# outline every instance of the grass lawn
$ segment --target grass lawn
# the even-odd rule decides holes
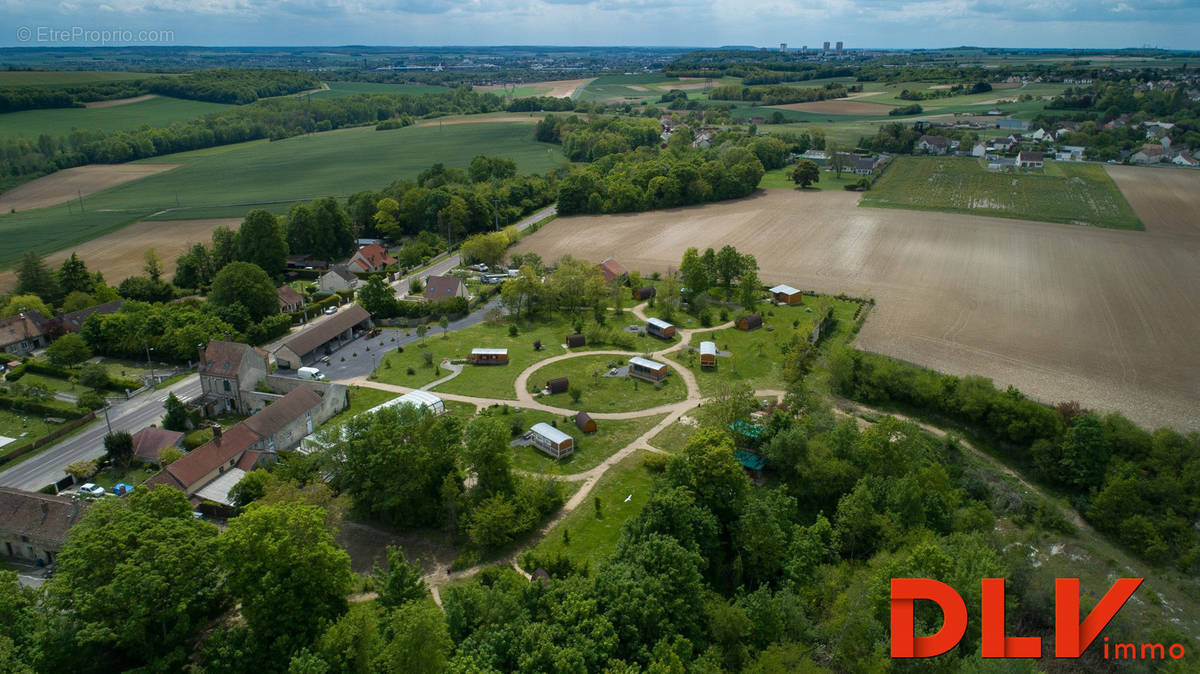
[[[14,383],[26,385],[40,384],[44,386],[52,392],[68,392],[81,393],[89,389],[81,384],[72,385],[68,380],[57,377],[48,376],[32,372],[28,372],[19,379],[19,381]]]
[[[522,173],[542,172],[567,163],[559,146],[535,141],[533,124],[508,122],[418,126],[380,132],[369,126],[304,135],[275,142],[251,142],[225,148],[157,157],[142,162],[180,164],[179,168],[123,184],[84,198],[83,214],[75,203],[9,214],[0,214],[0,235],[6,243],[0,250],[0,267],[14,263],[25,250],[48,254],[156,214],[163,220],[217,217],[240,217],[259,204],[277,212],[285,212],[291,203],[326,196],[346,197],[363,189],[379,189],[399,178],[412,178],[438,160],[449,167],[464,169],[481,151],[514,159]]]
[[[660,386],[630,377],[608,377],[595,375],[608,371],[610,364],[627,362],[627,358],[609,355],[594,355],[568,359],[545,365],[532,373],[529,380],[531,388],[541,390],[547,380],[568,376],[572,387],[578,387],[583,393],[578,403],[573,402],[566,392],[539,397],[541,403],[569,409],[581,409],[591,412],[621,412],[641,410],[678,402],[686,397],[686,388],[681,378],[673,371]]]
[[[4,409],[0,409],[0,435],[14,439],[14,442],[9,443],[0,448],[0,457],[26,444],[34,439],[45,435],[57,429],[59,425],[45,423],[43,416]]]
[[[0,138],[36,138],[43,133],[53,136],[65,136],[75,129],[98,131],[132,131],[144,125],[164,127],[176,122],[192,120],[207,114],[221,111],[234,106],[230,105],[165,97],[159,97],[116,106],[91,108],[63,108],[22,111],[0,114]]]
[[[123,482],[135,487],[140,485],[156,473],[157,469],[145,467],[138,462],[134,462],[129,468],[122,468],[111,466],[103,469],[93,477],[90,481],[104,488],[110,492],[117,483]]]
[[[548,423],[555,422],[557,426],[575,439],[575,449],[572,455],[557,461],[532,446],[513,447],[513,467],[525,471],[556,475],[579,473],[589,470],[628,445],[663,419],[667,414],[660,414],[627,420],[598,420],[596,433],[584,434],[574,424],[573,417],[566,417],[539,410],[525,410],[499,417],[506,420],[518,417],[523,431],[540,422]]]
[[[698,349],[700,341],[715,341],[719,350],[731,352],[730,356],[717,358],[717,367],[711,370],[700,370],[698,353],[683,350],[672,353],[668,357],[690,368],[696,376],[702,394],[711,395],[717,392],[720,382],[745,383],[756,389],[784,389],[787,385],[783,371],[783,348],[793,339],[793,322],[798,322],[798,327],[808,329],[814,324],[816,313],[805,311],[815,303],[812,297],[806,296],[803,304],[791,306],[761,306],[765,326],[756,330],[743,331],[732,328],[694,335],[689,344]],[[849,325],[858,307],[855,302],[834,300],[834,316],[840,327]]]
[[[647,501],[655,476],[641,464],[646,451],[639,451],[632,454],[606,472],[589,496],[599,498],[602,517],[597,519],[592,497],[555,526],[533,550],[534,555],[551,557],[564,554],[577,564],[587,563],[594,567],[596,563],[614,552],[625,522],[638,514]],[[569,531],[569,544],[563,544],[563,530]]]
[[[357,386],[350,386],[348,392],[349,404],[347,408],[330,418],[322,427],[329,427],[343,424],[351,418],[376,406],[400,396],[401,394],[376,388]]]
[[[419,342],[406,346],[404,353],[389,352],[373,375],[376,381],[418,388],[448,374],[440,365],[443,358],[466,359],[473,348],[509,348],[509,362],[505,365],[464,365],[464,371],[453,379],[438,386],[435,391],[491,398],[516,400],[515,381],[520,372],[537,361],[564,353],[565,336],[575,331],[567,319],[556,313],[553,318],[518,322],[518,336],[509,337],[509,321],[494,324],[482,323],[472,327],[447,333],[445,338],[436,327],[425,339],[423,347]],[[623,318],[611,318],[608,325],[623,325],[635,319],[627,313]],[[432,353],[432,364],[427,365],[423,353]],[[541,340],[542,351],[534,351],[533,343]],[[414,374],[406,373],[412,367]],[[601,348],[594,345],[585,348]]]
[[[1011,173],[989,171],[976,158],[912,157],[897,157],[859,204],[866,206],[957,212],[1032,220],[1140,230],[1144,227],[1113,181],[1099,164],[1048,162],[1045,170]]]
[[[656,448],[668,451],[678,451],[682,449],[691,437],[699,428],[699,423],[685,423],[684,419],[694,420],[694,418],[685,415],[659,432],[649,440],[649,444]]]
[[[844,171],[840,177],[823,169],[820,172],[820,180],[804,189],[812,191],[827,190],[843,190],[846,185],[853,185],[859,180],[859,176]],[[782,168],[766,172],[760,182],[759,187],[763,189],[798,189],[791,177],[793,166],[789,165]]]

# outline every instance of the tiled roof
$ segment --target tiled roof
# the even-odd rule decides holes
[[[370,320],[370,315],[361,305],[355,304],[348,308],[317,323],[311,327],[290,337],[279,348],[286,346],[298,355],[303,356],[336,337],[343,332],[358,324]]]
[[[267,352],[243,343],[213,340],[204,348],[204,357],[200,365],[200,372],[221,375],[232,375],[238,372],[245,358],[254,356],[262,359],[261,366],[266,367]]]
[[[301,385],[262,410],[242,421],[240,425],[245,425],[263,438],[270,437],[306,412],[320,405],[321,397],[307,385]]]
[[[628,273],[626,269],[621,263],[610,257],[602,261],[599,266],[606,282],[610,282],[615,279],[625,275]]]
[[[68,497],[29,492],[9,487],[0,487],[0,532],[60,543],[66,539],[68,531],[84,514],[87,504]]]
[[[304,299],[302,295],[290,285],[285,285],[278,288],[277,293],[282,306],[303,304]]]
[[[463,282],[461,278],[452,276],[435,276],[428,276],[426,287],[423,294],[424,299],[435,300],[456,297]]]
[[[149,426],[140,430],[132,436],[134,455],[147,460],[158,461],[162,450],[175,444],[183,437],[183,433],[153,426]]]
[[[220,466],[225,464],[247,450],[260,440],[260,436],[244,423],[240,423],[222,432],[221,436],[199,447],[172,463],[161,471],[159,475],[166,473],[177,482],[177,486],[187,489],[195,486],[197,482]],[[160,478],[153,483],[174,484]]]
[[[0,344],[10,344],[22,341],[26,339],[38,337],[43,335],[43,326],[46,318],[37,310],[31,310],[23,313],[0,320]]]
[[[93,314],[100,314],[104,315],[116,313],[124,303],[124,299],[111,300],[112,301],[61,315],[61,320],[68,330],[76,332],[80,329],[83,323]]]

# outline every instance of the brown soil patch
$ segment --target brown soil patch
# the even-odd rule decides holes
[[[857,194],[773,190],[739,201],[643,214],[562,218],[519,242],[516,251],[534,250],[550,261],[568,253],[598,259],[613,255],[627,267],[647,273],[677,267],[685,248],[731,245],[757,256],[763,282],[785,282],[803,289],[874,297],[879,301],[857,340],[857,346],[955,374],[977,374],[991,377],[998,386],[1014,385],[1043,402],[1074,400],[1099,410],[1120,410],[1141,424],[1200,429],[1200,354],[1194,346],[1200,320],[1200,232],[1159,232],[1154,214],[1144,216],[1149,232],[1136,232],[943,213],[856,207]],[[1195,210],[1179,210],[1179,225]]]
[[[1123,166],[1119,165],[1106,165],[1105,169],[1114,180],[1125,197],[1148,230],[1157,234],[1191,236],[1200,235],[1200,222],[1195,215],[1200,212],[1200,171],[1184,168]]]
[[[887,115],[893,106],[877,103],[863,102],[846,99],[831,100],[788,104],[767,107],[822,114],[845,115]]]
[[[85,104],[85,108],[103,108],[112,107],[150,100],[159,97],[155,94],[148,94],[129,98],[90,102]]]
[[[23,211],[51,206],[75,199],[81,194],[86,196],[120,184],[173,169],[178,164],[117,164],[113,165],[90,165],[62,170],[24,184],[0,195],[0,212]]]
[[[210,241],[212,230],[221,225],[236,228],[241,222],[240,218],[166,221],[141,221],[70,248],[53,253],[45,257],[48,266],[55,268],[74,251],[86,262],[90,271],[101,271],[110,285],[115,285],[125,278],[142,273],[144,251],[153,247],[163,262],[165,276],[169,279],[174,274],[177,257],[188,250],[194,243]],[[15,286],[15,274],[11,269],[0,273],[0,292],[6,292]]]

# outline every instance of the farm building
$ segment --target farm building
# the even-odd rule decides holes
[[[298,368],[322,356],[331,354],[335,350],[355,337],[355,333],[370,327],[371,319],[370,315],[360,304],[355,304],[288,338],[274,353],[276,361],[283,368]]]
[[[547,380],[545,388],[552,394],[563,393],[567,391],[569,387],[569,379],[566,377],[560,377],[555,379]]]
[[[769,289],[769,291],[773,296],[775,301],[779,303],[790,305],[798,304],[802,302],[802,295],[801,291],[790,286],[781,284]]]
[[[715,342],[709,341],[702,341],[699,346],[700,360],[700,364],[702,368],[712,368],[716,367],[717,354],[717,350]]]
[[[586,338],[584,334],[580,333],[575,333],[577,334],[568,335],[566,342],[568,348],[572,348],[581,347],[586,345]]]
[[[606,283],[611,283],[614,281],[624,281],[628,276],[628,272],[624,266],[614,259],[610,257],[605,259],[598,265]]]
[[[668,366],[655,361],[635,356],[629,359],[629,368],[628,372],[630,376],[657,383],[663,381],[667,378],[669,371]]]
[[[366,413],[373,413],[388,408],[400,405],[408,405],[425,410],[436,417],[446,412],[445,405],[441,398],[429,392],[420,390],[414,390],[369,409]]]
[[[1030,151],[1022,151],[1018,153],[1017,162],[1018,168],[1044,168],[1044,156],[1042,152]]]
[[[670,323],[656,318],[651,318],[647,320],[646,329],[647,333],[653,336],[670,340],[675,336],[676,331],[676,327]]]
[[[508,349],[504,348],[476,348],[471,351],[469,360],[472,364],[479,365],[489,364],[496,365],[508,364]]]
[[[534,445],[543,452],[557,459],[570,455],[573,451],[574,441],[570,435],[546,423],[538,423],[531,427],[529,434]]]
[[[579,411],[574,418],[574,423],[579,430],[585,433],[591,433],[597,431],[597,423],[585,411]]]
[[[763,323],[761,314],[756,313],[740,317],[735,324],[737,329],[747,331],[756,329],[761,327]]]
[[[632,293],[633,298],[637,300],[647,300],[656,296],[656,288],[653,286],[645,286],[633,290]]]

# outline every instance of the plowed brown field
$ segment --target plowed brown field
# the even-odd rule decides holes
[[[1200,189],[1187,189],[1187,181],[1165,188],[1158,175],[1114,174],[1149,231],[1125,231],[944,213],[858,208],[855,194],[829,191],[795,192],[776,189],[738,201],[642,214],[561,218],[520,242],[515,251],[535,250],[550,261],[567,254],[598,260],[612,255],[628,267],[647,273],[677,265],[685,248],[732,245],[757,257],[763,282],[785,282],[803,289],[875,297],[879,302],[859,336],[857,346],[956,374],[981,374],[1048,402],[1074,399],[1091,408],[1122,411],[1142,425],[1200,429],[1200,231],[1189,215],[1200,212]],[[1139,195],[1143,178],[1164,192]],[[1133,169],[1154,174],[1176,172]]]

